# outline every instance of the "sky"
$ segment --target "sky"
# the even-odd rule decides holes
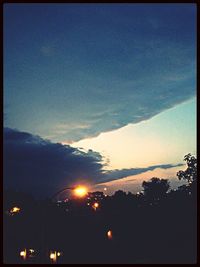
[[[18,185],[20,178],[25,188],[30,188],[30,181],[34,181],[32,188],[50,187],[52,191],[66,184],[80,181],[93,184],[93,186],[107,182],[111,192],[117,188],[122,188],[134,192],[139,189],[135,182],[143,178],[148,179],[155,175],[175,179],[177,169],[182,167],[184,155],[188,153],[196,154],[196,4],[24,4],[4,4],[3,20],[4,48],[4,139],[5,170],[4,183]],[[11,161],[9,155],[16,155]],[[35,171],[31,173],[30,166]],[[48,171],[49,161],[51,166]],[[133,183],[128,180],[133,179]]]

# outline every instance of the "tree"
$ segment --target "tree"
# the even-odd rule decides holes
[[[185,155],[184,160],[187,164],[187,169],[184,171],[181,170],[177,172],[178,179],[181,180],[187,180],[188,184],[188,186],[185,186],[182,190],[183,192],[183,189],[189,193],[190,194],[192,194],[196,199],[196,191],[197,173],[197,159],[189,153],[190,154]],[[180,188],[179,189],[180,191]]]
[[[158,200],[164,197],[169,189],[170,187],[170,185],[168,179],[161,179],[156,177],[152,177],[150,181],[143,181],[142,186],[144,189],[144,196],[149,200],[153,201]]]
[[[185,161],[186,161],[188,167],[187,168],[185,171],[180,170],[177,174],[179,180],[184,179],[182,180],[187,180],[189,184],[190,183],[195,182],[197,178],[197,159],[189,153],[190,154],[185,155],[184,160]]]
[[[127,193],[122,190],[117,190],[119,191],[115,191],[114,196],[114,198],[118,199],[122,199],[126,198],[127,195],[125,194]]]

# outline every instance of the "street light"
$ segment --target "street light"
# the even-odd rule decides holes
[[[31,248],[32,249],[27,249],[25,248],[24,250],[20,251],[20,256],[24,259],[22,260],[26,260],[26,259],[35,257],[35,250]]]
[[[26,259],[27,253],[26,249],[22,251],[20,251],[20,255],[25,261]]]
[[[12,208],[7,212],[9,215],[14,215],[20,212],[22,210],[18,207],[16,206]]]
[[[51,251],[49,256],[51,260],[55,263],[57,262],[57,258],[61,256],[61,252],[57,251],[59,252],[55,251]]]
[[[92,207],[96,212],[97,208],[99,208],[99,204],[100,203],[96,202],[92,205]]]
[[[87,188],[82,186],[79,186],[75,188],[74,191],[74,192],[76,196],[81,198],[87,195]]]
[[[104,189],[105,193],[106,193],[107,189],[105,186]],[[107,194],[104,194],[105,196],[106,198],[107,196]]]
[[[112,231],[110,229],[107,233],[108,240],[109,238],[111,240],[113,237]]]

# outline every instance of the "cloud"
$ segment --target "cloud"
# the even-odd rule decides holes
[[[42,196],[48,196],[59,189],[81,181],[86,181],[92,183],[101,178],[103,170],[102,156],[98,153],[91,150],[86,153],[66,145],[65,146],[58,143],[52,143],[49,141],[25,132],[20,132],[16,130],[5,128],[4,131],[4,187],[11,186],[19,190],[24,190]]]
[[[87,138],[95,137],[104,132],[116,130],[130,124],[135,124],[150,119],[156,115],[175,106],[195,97],[196,92],[195,85],[196,76],[195,67],[193,60],[193,52],[184,50],[180,47],[167,47],[163,44],[160,44],[161,48],[154,49],[151,52],[149,48],[143,48],[143,55],[139,58],[132,56],[132,63],[127,59],[127,63],[119,62],[121,66],[121,75],[117,70],[115,75],[111,71],[109,75],[106,73],[101,75],[101,71],[97,74],[92,71],[90,75],[85,70],[75,78],[80,84],[73,82],[72,88],[81,88],[74,99],[74,92],[70,88],[70,84],[66,89],[67,95],[69,95],[67,102],[67,108],[63,113],[58,120],[63,121],[63,124],[70,126],[62,129],[55,123],[49,127],[49,131],[54,133],[53,141],[63,142],[67,140],[74,142]],[[84,126],[86,127],[78,127],[79,124]],[[71,112],[75,109],[75,113]],[[73,128],[73,124],[77,126]],[[45,132],[41,135],[45,136]]]
[[[81,151],[81,149],[73,148],[68,145],[63,145],[59,143],[53,143],[38,136],[8,128],[4,128],[3,154],[4,158],[3,164],[4,178],[4,188],[11,187],[17,190],[29,192],[40,197],[46,197],[51,195],[61,188],[82,182],[92,184],[98,184],[145,172],[149,170],[153,170],[157,168],[171,168],[175,166],[180,166],[183,164],[171,165],[172,164],[150,166],[146,168],[136,168],[108,171],[104,171],[104,158],[99,153],[92,150],[91,149],[86,152]]]
[[[185,165],[181,163],[177,164],[174,164],[176,165],[170,164],[166,164],[150,166],[145,168],[138,168],[122,169],[118,170],[118,169],[106,172],[106,176],[103,179],[102,183],[103,183],[128,177],[129,176],[137,175],[145,172],[154,170],[158,168],[167,169],[180,166],[181,166]]]
[[[5,101],[11,104],[7,126],[38,134],[46,138],[51,133],[53,142],[74,141],[99,135],[100,133],[118,129],[130,123],[136,123],[147,120],[156,115],[195,96],[196,92],[196,24],[195,5],[184,5],[180,6],[168,5],[159,6],[133,5],[126,5],[115,7],[101,5],[97,7],[85,7],[78,12],[76,7],[61,7],[60,16],[47,16],[46,27],[37,27],[44,24],[43,18],[37,17],[37,23],[24,28],[20,36],[14,32],[10,33],[12,27],[8,30],[9,44],[6,50],[7,66],[5,70]],[[34,51],[35,46],[31,41],[33,37],[33,33],[46,39],[38,39],[37,48],[42,56],[36,59]],[[18,47],[25,35],[28,42],[24,49],[16,49],[16,55],[10,47]],[[10,20],[13,24],[18,23],[13,16]],[[25,26],[27,22],[26,18],[22,18]],[[66,27],[61,27],[60,21]],[[19,94],[15,94],[17,88]],[[60,125],[67,125],[61,128]]]

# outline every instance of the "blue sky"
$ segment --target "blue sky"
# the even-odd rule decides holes
[[[95,150],[104,155],[110,163],[108,169],[138,168],[162,164],[175,164],[182,161],[183,153],[196,152],[196,8],[195,4],[4,4],[4,126],[37,135],[54,142]],[[140,156],[132,156],[130,148],[137,146]],[[149,150],[149,154],[138,144],[140,143]]]

